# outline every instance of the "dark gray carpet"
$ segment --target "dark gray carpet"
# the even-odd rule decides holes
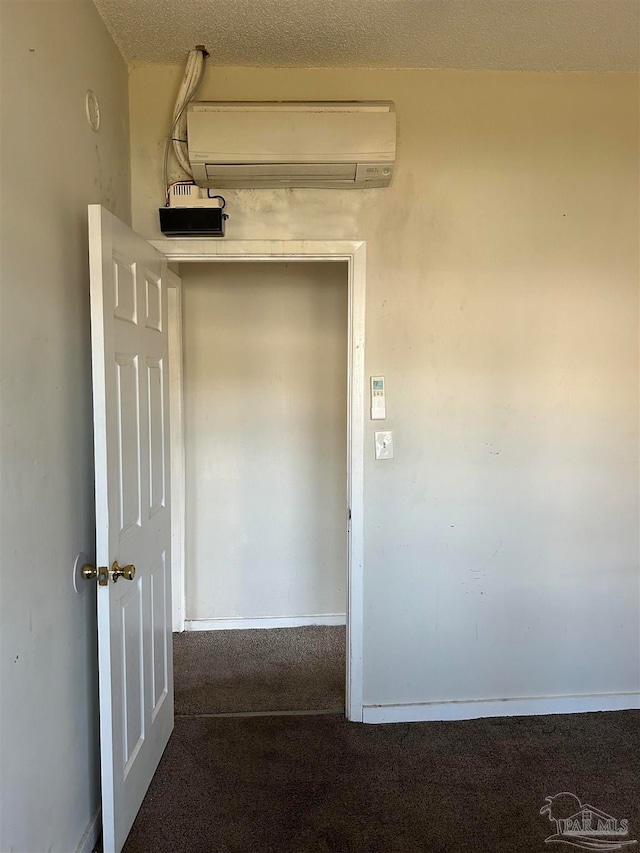
[[[538,814],[546,797],[568,790],[589,804],[630,822],[631,838],[640,838],[640,713],[631,711],[559,716],[506,718],[459,722],[374,726],[351,724],[338,716],[323,716],[179,719],[123,853],[362,853],[538,853],[577,849],[563,844],[544,844],[555,829],[546,816]]]
[[[344,709],[345,683],[345,627],[310,626],[300,628],[189,632],[174,635],[175,712],[179,715],[232,712]]]

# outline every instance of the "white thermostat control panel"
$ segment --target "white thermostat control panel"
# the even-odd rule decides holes
[[[386,418],[385,383],[384,376],[371,376],[371,420],[380,420]]]

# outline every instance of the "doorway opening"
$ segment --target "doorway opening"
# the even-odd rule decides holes
[[[344,712],[348,515],[347,490],[347,267],[345,263],[315,263],[182,264],[183,392],[185,471],[185,632],[174,637],[174,682],[176,714],[306,711]]]
[[[172,459],[173,631],[188,630],[176,642],[176,663],[180,665],[181,643],[203,644],[206,630],[217,652],[226,645],[227,659],[238,652],[227,643],[235,632],[247,649],[265,642],[276,669],[283,667],[278,632],[299,649],[298,665],[307,657],[320,664],[320,678],[315,686],[313,668],[292,682],[307,691],[300,710],[312,710],[324,680],[335,688],[335,677],[322,668],[343,641],[346,622],[345,710],[348,720],[362,721],[362,504],[364,400],[364,323],[365,251],[363,243],[331,243],[160,241],[153,244],[178,266],[181,278],[169,276],[169,311]],[[233,673],[228,673],[226,689],[238,689]]]

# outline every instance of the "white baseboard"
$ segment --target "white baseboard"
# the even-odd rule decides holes
[[[363,709],[363,723],[384,723],[459,720],[507,716],[521,716],[640,709],[640,693],[621,693],[619,694],[600,694],[551,697],[530,697],[509,699],[438,702],[415,704],[365,705]]]
[[[224,619],[203,619],[185,620],[183,628],[187,631],[204,631],[242,629],[261,629],[299,627],[319,625],[326,626],[337,626],[346,624],[346,614],[323,614],[297,617],[246,618]]]
[[[77,847],[75,853],[92,853],[96,846],[101,830],[101,808],[99,805],[93,814]]]

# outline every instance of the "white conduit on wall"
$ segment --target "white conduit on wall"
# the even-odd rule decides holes
[[[180,166],[192,177],[190,165],[186,152],[186,140],[187,124],[186,107],[195,95],[204,75],[205,50],[202,46],[189,52],[184,77],[179,91],[174,109],[172,138],[174,152]]]
[[[171,144],[176,158],[180,166],[188,176],[193,177],[187,154],[187,121],[186,108],[195,95],[204,77],[205,59],[208,55],[205,46],[198,46],[189,52],[186,64],[185,72],[175,104],[171,129],[165,150],[164,169],[165,190],[168,190],[168,157]]]

